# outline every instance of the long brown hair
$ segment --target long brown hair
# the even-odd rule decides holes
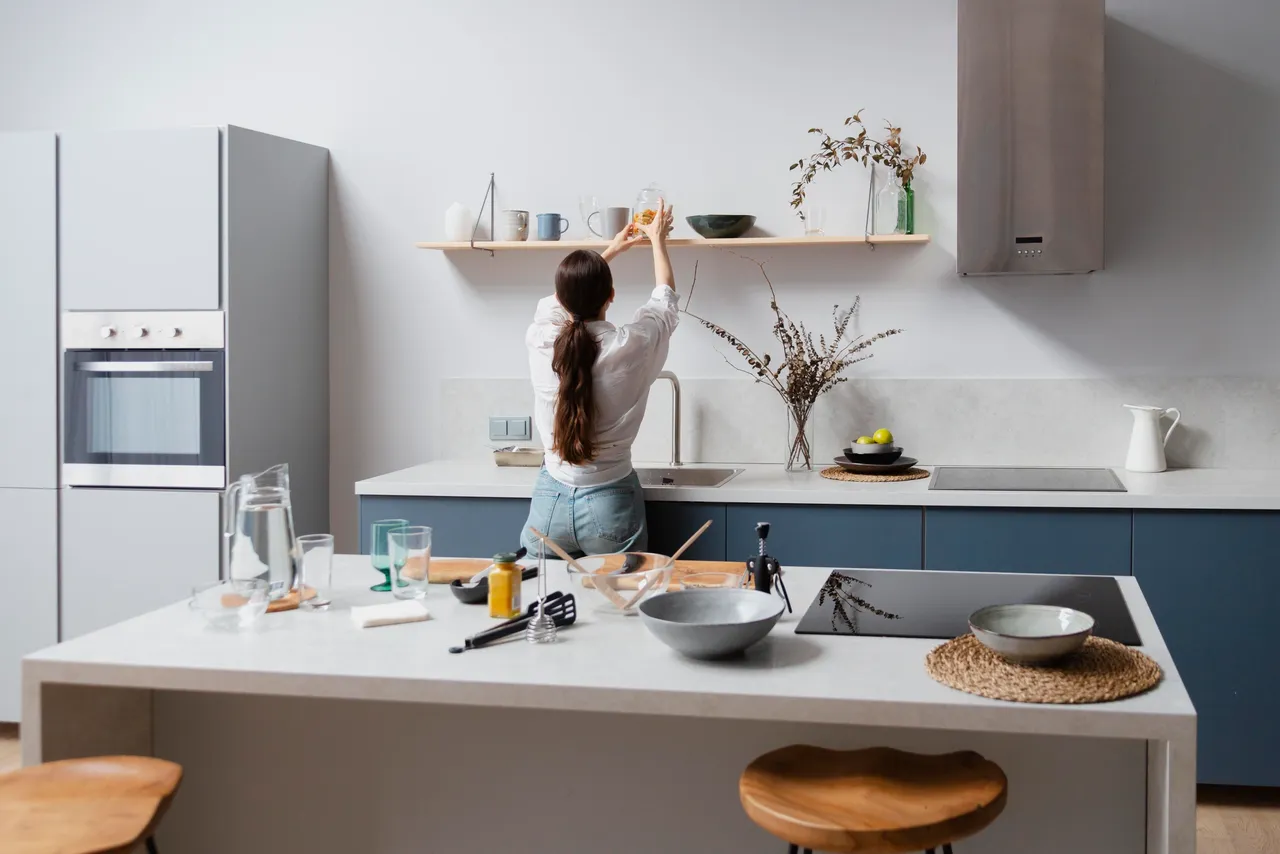
[[[554,342],[552,367],[560,382],[554,418],[553,449],[564,462],[574,465],[588,463],[595,458],[594,429],[596,415],[592,371],[601,346],[587,328],[587,321],[598,319],[613,293],[610,267],[599,253],[589,250],[577,250],[565,257],[555,273],[555,293],[560,304],[570,315]]]

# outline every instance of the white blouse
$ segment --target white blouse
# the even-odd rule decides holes
[[[647,407],[649,389],[663,368],[668,353],[670,336],[678,324],[678,296],[672,288],[658,285],[647,302],[636,311],[633,322],[617,327],[607,321],[588,321],[587,329],[600,343],[600,351],[592,372],[596,409],[595,432],[596,459],[584,465],[565,464],[552,449],[554,416],[560,382],[552,368],[554,341],[569,317],[554,295],[540,300],[526,337],[534,395],[534,417],[546,451],[545,466],[556,480],[570,487],[599,486],[617,481],[632,473],[631,450]]]

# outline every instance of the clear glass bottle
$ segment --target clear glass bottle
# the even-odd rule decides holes
[[[876,178],[882,182],[874,198],[872,233],[878,235],[889,235],[898,233],[901,205],[903,197],[903,187],[897,175],[889,169],[875,172]]]

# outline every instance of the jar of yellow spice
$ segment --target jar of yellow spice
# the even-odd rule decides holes
[[[522,568],[515,562],[519,559],[516,553],[501,553],[494,556],[493,564],[487,577],[489,588],[488,598],[489,614],[491,618],[509,619],[519,616],[522,612],[521,592]]]

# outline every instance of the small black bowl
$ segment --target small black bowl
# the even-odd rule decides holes
[[[754,224],[757,218],[753,215],[694,215],[686,217],[686,220],[696,233],[705,238],[712,239],[722,239],[742,237]]]
[[[854,445],[843,450],[844,456],[853,462],[865,464],[890,464],[895,462],[903,455],[903,449],[889,445],[872,444],[870,445]]]
[[[449,587],[454,596],[464,604],[485,604],[488,600],[489,586],[487,576],[474,584],[465,584],[458,579],[450,583]],[[525,568],[522,572],[522,580],[530,580],[537,577],[537,566]]]

